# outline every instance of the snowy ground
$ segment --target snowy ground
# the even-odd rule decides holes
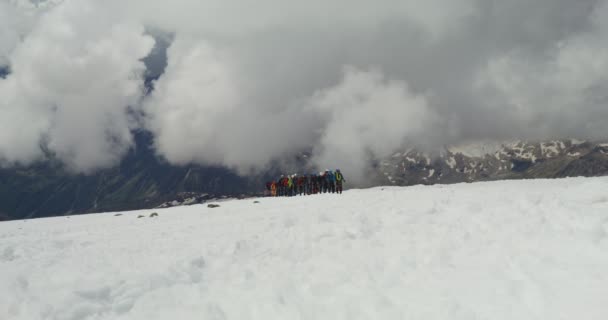
[[[113,213],[0,223],[0,319],[282,319],[603,319],[608,319],[608,178],[577,179],[514,181],[443,186],[402,188],[392,187],[350,191],[341,196],[327,195],[286,199],[260,199],[259,205],[250,200],[224,202],[216,209],[199,206],[132,212],[116,217]],[[159,217],[138,219],[136,215],[158,211]]]

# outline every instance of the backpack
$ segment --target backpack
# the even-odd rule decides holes
[[[343,180],[342,174],[340,172],[336,172],[335,175],[336,180],[339,182]]]

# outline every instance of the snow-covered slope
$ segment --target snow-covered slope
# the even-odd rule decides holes
[[[573,178],[561,180],[509,181],[469,184],[380,188],[348,191],[341,196],[321,195],[313,197],[227,201],[214,210],[201,205],[158,210],[159,217],[150,218],[151,211],[132,212],[117,216],[112,213],[0,223],[0,319],[240,319],[599,319],[608,319],[608,178]]]

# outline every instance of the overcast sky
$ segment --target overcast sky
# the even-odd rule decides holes
[[[236,1],[204,0],[72,0],[54,1],[0,0],[0,64],[12,71],[0,84],[0,162],[5,166],[30,163],[43,157],[42,149],[51,150],[73,170],[84,173],[116,164],[133,144],[132,130],[144,129],[154,133],[156,153],[174,164],[222,164],[244,174],[264,169],[272,160],[284,158],[303,150],[312,150],[314,162],[322,169],[340,166],[359,180],[371,159],[384,157],[403,147],[439,148],[444,145],[477,140],[545,139],[562,138],[597,139],[608,138],[608,89],[608,3],[603,0],[366,0],[240,0]],[[143,75],[161,73],[153,92],[144,97]],[[128,110],[138,110],[145,117],[136,117]]]

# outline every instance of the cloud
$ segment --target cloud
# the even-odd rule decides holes
[[[0,3],[0,57],[11,66],[12,74],[0,83],[0,124],[5,132],[0,139],[0,156],[5,163],[28,162],[41,158],[41,143],[76,170],[85,172],[116,163],[132,143],[130,129],[145,129],[154,133],[156,152],[173,164],[197,163],[229,166],[244,174],[264,169],[276,159],[285,159],[304,151],[312,151],[314,162],[321,168],[339,166],[361,178],[370,159],[380,158],[407,144],[437,149],[446,144],[475,140],[563,138],[606,138],[606,96],[608,16],[607,0],[509,0],[505,1],[439,0],[325,1],[244,0],[231,2],[186,0],[76,1],[48,2],[43,11],[20,0]],[[153,36],[163,41],[145,61],[148,75],[158,76],[154,91],[145,98],[140,89],[145,66],[140,60],[151,52]],[[129,116],[129,107],[144,115],[143,120]]]
[[[388,20],[406,20],[434,35],[440,35],[476,11],[475,1],[467,0],[429,0],[422,3],[415,0],[381,0],[374,3],[362,0],[334,0],[330,1],[316,0],[305,1],[283,0],[243,0],[227,2],[219,0],[200,1],[194,0],[175,0],[170,3],[160,0],[134,0],[126,5],[119,1],[121,9],[128,11],[130,15],[146,24],[169,30],[199,35],[224,37],[231,36],[245,37],[261,32],[283,28],[303,28],[332,29],[347,26],[359,26],[373,29]]]
[[[324,121],[323,134],[313,150],[313,162],[320,168],[327,168],[340,165],[342,170],[350,173],[350,182],[363,186],[369,180],[365,172],[376,159],[388,156],[408,142],[415,143],[423,139],[428,129],[438,124],[436,116],[430,108],[426,96],[413,94],[405,82],[394,80],[387,80],[379,70],[362,71],[352,67],[345,67],[343,80],[336,86],[316,93],[310,102],[309,108],[321,114]]]
[[[300,150],[310,144],[312,131],[306,120],[306,115],[294,108],[279,109],[266,107],[246,98],[248,88],[228,54],[204,41],[195,38],[178,36],[168,50],[168,64],[163,75],[155,84],[155,91],[145,100],[146,126],[156,137],[155,142],[157,151],[171,162],[177,164],[200,163],[211,165],[224,165],[235,169],[244,174],[262,168],[276,157]]]
[[[608,16],[608,5],[604,3],[590,15],[589,24],[584,32],[576,33],[562,39],[546,49],[540,54],[535,54],[526,49],[514,50],[492,58],[485,67],[480,70],[475,81],[477,93],[484,98],[486,108],[509,117],[507,123],[512,132],[535,139],[546,139],[564,137],[579,137],[587,139],[607,139],[608,130],[604,124],[608,117],[608,109],[605,105],[608,101],[608,42],[606,38],[608,25],[605,21]]]
[[[132,143],[127,107],[138,104],[140,97],[144,64],[139,60],[147,55],[154,43],[153,39],[144,35],[144,27],[117,20],[108,26],[107,21],[113,21],[113,15],[99,7],[92,1],[67,2],[42,17],[25,39],[14,50],[10,58],[12,73],[4,80],[0,80],[0,96],[6,97],[0,104],[0,125],[5,133],[0,140],[0,158],[5,163],[29,163],[42,157],[42,146],[47,148],[72,169],[85,172],[98,168],[115,164]]]
[[[35,24],[41,16],[59,4],[63,0],[44,0],[40,1],[18,0],[2,0],[0,3],[0,67],[5,66],[9,64],[9,57],[13,51],[21,41],[25,37],[29,34]]]
[[[27,33],[28,26],[31,20],[26,14],[23,9],[12,4],[7,1],[0,2],[0,66],[5,66],[9,64],[8,57],[20,41],[21,37]]]

